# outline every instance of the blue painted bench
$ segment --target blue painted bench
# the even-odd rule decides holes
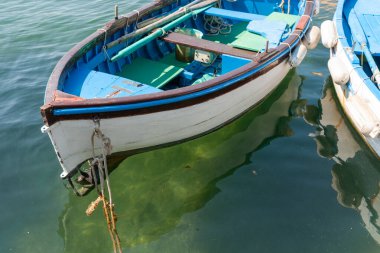
[[[132,96],[153,93],[163,91],[153,87],[142,83],[118,76],[92,70],[87,76],[83,83],[80,93],[80,97],[88,99],[95,98],[112,98],[119,97]]]
[[[343,12],[347,20],[351,30],[350,31],[354,38],[365,41],[369,49],[374,56],[380,56],[380,5],[379,1],[373,1],[359,0],[357,1],[348,1],[344,6]],[[363,50],[360,44],[356,42],[354,50],[356,54],[361,54]]]
[[[254,20],[261,20],[267,17],[264,15],[255,14],[243,12],[229,10],[212,7],[212,8],[207,9],[204,13],[206,15],[219,17],[238,21],[243,21],[248,22]]]
[[[223,54],[222,57],[222,65],[221,74],[225,74],[236,69],[245,65],[251,62],[252,62],[252,60],[244,58],[234,56]]]

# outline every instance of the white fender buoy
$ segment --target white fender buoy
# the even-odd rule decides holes
[[[291,53],[290,62],[291,67],[296,67],[299,65],[300,65],[307,53],[307,48],[303,43],[299,43],[301,44]]]
[[[335,57],[331,57],[328,62],[328,68],[330,72],[333,82],[339,85],[345,85],[349,80],[349,72],[339,58]]]
[[[330,48],[334,47],[337,43],[338,39],[336,28],[334,22],[330,20],[325,20],[321,25],[321,37],[322,43],[325,47],[330,49]]]
[[[373,111],[370,110],[366,105],[366,104],[361,101],[362,102],[356,103],[345,103],[346,108],[349,112],[356,126],[360,132],[364,135],[369,137],[374,138],[378,137],[380,133],[380,122],[375,118],[374,117]]]
[[[320,10],[320,1],[318,0],[316,0],[314,4],[314,6],[313,15],[317,16],[319,14]]]
[[[307,31],[303,39],[302,40],[303,44],[308,48],[306,49],[315,49],[320,40],[321,35],[320,34],[320,28],[316,26],[313,26]]]

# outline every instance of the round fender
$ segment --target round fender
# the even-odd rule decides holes
[[[318,44],[320,40],[321,34],[320,36],[320,28],[316,26],[313,26],[307,31],[302,41],[303,43],[307,48],[308,49],[315,49]]]
[[[328,68],[330,72],[333,82],[339,85],[345,85],[349,80],[349,72],[344,65],[340,59],[336,57],[331,57],[328,62]]]
[[[334,22],[330,20],[325,20],[321,25],[321,37],[322,43],[326,48],[330,48],[334,47],[337,43],[338,39],[336,28]]]
[[[305,45],[303,43],[299,43],[301,44],[291,53],[290,61],[290,65],[293,67],[296,67],[300,65],[307,53],[307,49]]]

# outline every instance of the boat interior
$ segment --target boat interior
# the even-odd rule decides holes
[[[73,65],[60,80],[58,90],[85,99],[126,97],[160,92],[193,85],[197,85],[235,70],[253,61],[258,54],[276,47],[289,36],[303,11],[306,1],[256,0],[241,1],[237,0],[224,0],[178,24],[175,28],[165,31],[165,35],[155,39],[131,53],[117,60],[110,60],[121,50],[141,40],[146,34],[134,37],[112,47],[104,47],[108,44],[153,22],[174,12],[191,1],[185,0],[176,2],[141,18],[113,34],[97,44],[82,55]]]
[[[379,68],[380,64],[380,9],[378,8],[379,4],[375,1],[355,0],[346,1],[343,7],[343,28],[346,38],[352,38],[347,40],[347,42],[354,52],[356,56],[353,60],[353,64],[358,64],[362,66],[365,73],[371,77],[375,68]]]

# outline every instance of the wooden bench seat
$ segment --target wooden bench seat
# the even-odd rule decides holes
[[[192,36],[173,32],[161,38],[167,42],[190,47],[219,54],[226,54],[239,57],[252,59],[256,56],[256,52],[249,51],[235,48],[231,46],[211,41],[197,38]]]

